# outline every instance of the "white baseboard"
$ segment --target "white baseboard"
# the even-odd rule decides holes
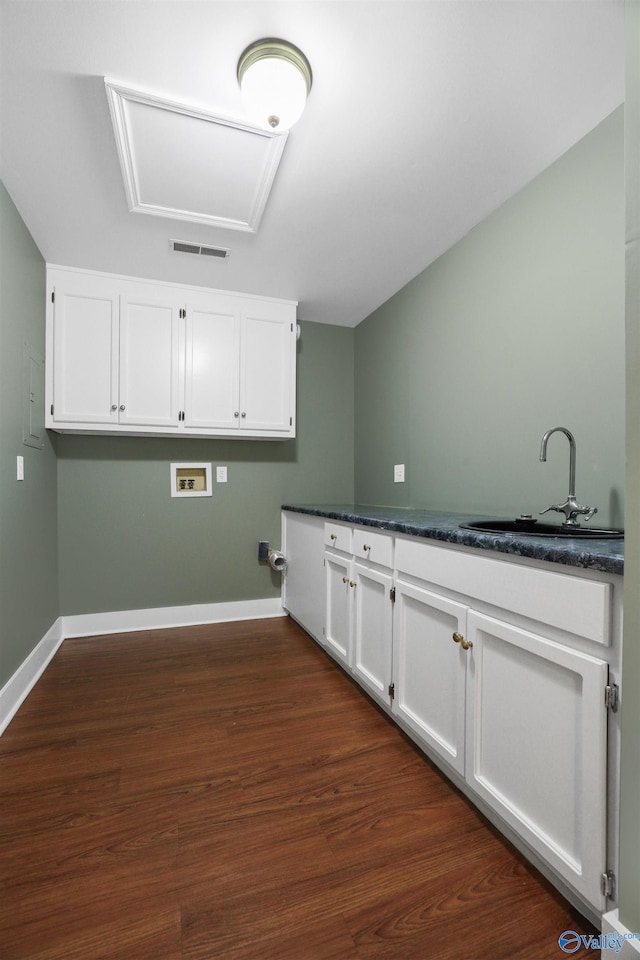
[[[2,734],[21,705],[33,688],[51,660],[64,639],[64,635],[62,631],[62,618],[58,618],[46,634],[0,691],[0,734]]]
[[[188,626],[202,624],[277,617],[286,615],[279,597],[263,599],[135,610],[107,612],[94,614],[63,616],[63,636],[67,638]]]
[[[280,597],[264,599],[148,609],[59,617],[47,633],[0,691],[0,735],[2,734],[23,702],[31,691],[61,644],[67,638],[170,628],[200,624],[280,617],[286,616]]]
[[[615,909],[603,915],[602,920],[602,933],[603,939],[601,957],[615,956],[621,960],[640,960],[640,932],[631,932],[619,921],[619,911]]]

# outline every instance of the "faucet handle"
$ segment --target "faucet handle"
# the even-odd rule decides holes
[[[564,514],[565,518],[564,525],[577,525],[577,517],[582,515],[587,522],[598,512],[596,507],[581,506],[577,502],[574,497],[569,497],[563,504],[555,505],[551,505],[544,510],[540,511],[540,515],[544,514],[550,511],[556,511]]]
[[[539,512],[539,516],[545,514],[551,511],[555,511],[559,512],[564,513],[564,505],[550,505],[545,509]]]

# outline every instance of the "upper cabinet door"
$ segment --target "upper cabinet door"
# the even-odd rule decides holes
[[[245,300],[243,306],[240,375],[240,430],[279,432],[293,436],[295,425],[294,401],[296,324],[294,306],[269,301]]]
[[[120,423],[178,428],[179,398],[179,371],[180,306],[174,291],[154,288],[148,284],[128,283],[121,301],[120,344],[120,382],[119,415]]]
[[[54,426],[58,423],[108,424],[117,421],[118,381],[118,344],[119,292],[117,284],[108,279],[79,274],[69,278],[63,273],[53,276],[53,321],[48,332],[48,347],[53,353],[53,364],[49,364],[48,376],[50,380],[48,393],[50,398],[47,411],[47,425]]]
[[[239,384],[240,314],[238,298],[212,295],[189,297],[186,313],[186,355],[185,428],[238,429],[240,418]]]

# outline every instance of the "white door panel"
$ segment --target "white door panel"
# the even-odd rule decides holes
[[[440,756],[460,774],[464,773],[465,705],[465,675],[467,654],[453,638],[454,633],[465,636],[467,607],[446,598],[401,581],[396,581],[396,598],[394,616],[394,668],[395,697],[392,709]]]
[[[354,674],[375,697],[388,704],[392,662],[392,607],[390,592],[393,582],[392,575],[356,563],[353,568],[355,585],[354,646]]]
[[[151,297],[144,286],[138,295],[133,291],[123,298],[121,309],[120,344],[120,423],[178,428],[179,364],[179,305],[174,301],[163,302]]]
[[[604,706],[604,690],[609,672],[605,662],[473,611],[469,615],[468,632],[473,644],[468,687],[466,778],[469,784],[591,903],[605,908],[600,890],[600,876],[605,867],[607,712]]]

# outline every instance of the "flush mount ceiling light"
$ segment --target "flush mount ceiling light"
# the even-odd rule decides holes
[[[261,127],[278,131],[288,130],[301,116],[312,84],[311,67],[306,57],[298,48],[281,39],[265,38],[252,44],[243,52],[238,63],[237,75],[246,111],[250,118]]]

